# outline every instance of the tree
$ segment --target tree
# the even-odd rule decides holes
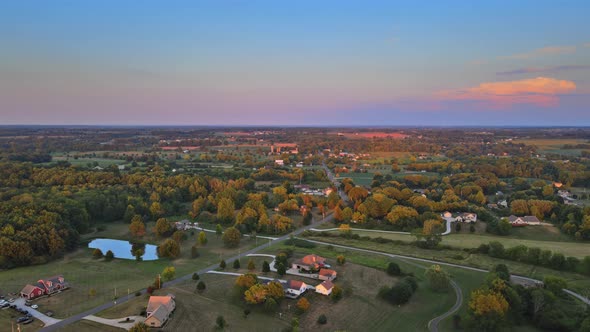
[[[241,260],[237,259],[235,260],[234,260],[233,264],[233,268],[235,269],[239,269],[241,266],[240,261]]]
[[[221,225],[222,224],[217,224],[216,227],[216,234],[218,237],[222,235],[223,233],[223,229]]]
[[[223,234],[222,239],[226,247],[230,248],[234,248],[239,246],[241,237],[241,234],[237,228],[233,227],[228,227]]]
[[[99,259],[103,257],[103,253],[100,249],[96,248],[96,250],[95,248],[92,255],[94,259]]]
[[[263,260],[262,268],[262,272],[266,273],[270,272],[270,267],[269,263],[265,260],[264,262]]]
[[[193,273],[192,277],[193,278],[191,279],[196,281],[200,279],[199,275],[197,273]]]
[[[114,253],[110,250],[108,250],[105,255],[105,261],[110,261],[114,259],[115,257]]]
[[[426,270],[425,275],[429,283],[431,288],[436,291],[441,291],[448,290],[450,286],[450,278],[449,274],[442,270],[442,268],[438,265],[433,265]]]
[[[258,283],[258,279],[256,275],[248,273],[249,274],[240,275],[236,280],[235,285],[245,291],[253,286]]]
[[[197,245],[193,245],[192,247],[191,245],[191,256],[192,258],[196,258],[200,256],[200,255]]]
[[[503,218],[499,221],[498,226],[498,235],[509,235],[511,231],[512,227],[512,226],[509,221],[505,218]]]
[[[567,288],[567,282],[562,278],[551,276],[546,276],[543,281],[544,287],[546,289],[553,293],[554,295],[558,296],[562,294],[563,294],[563,289]]]
[[[325,325],[327,322],[327,318],[325,314],[321,314],[318,318],[317,323],[321,325]]]
[[[154,230],[154,232],[157,236],[162,237],[170,236],[173,232],[173,228],[170,224],[167,219],[163,218],[159,218],[156,223]]]
[[[167,239],[159,246],[158,246],[157,250],[159,257],[165,257],[167,258],[174,259],[180,256],[180,245],[175,241],[171,239]]]
[[[153,219],[157,219],[158,218],[164,214],[164,211],[159,202],[155,201],[150,206],[149,210],[151,215]]]
[[[180,243],[185,239],[187,238],[186,234],[182,231],[180,230],[178,230],[174,232],[172,236],[172,239],[177,242]]]
[[[283,288],[283,287],[279,282],[273,281],[266,285],[267,292],[269,297],[271,297],[277,301],[278,301],[283,298],[284,298],[285,294]]]
[[[277,272],[280,276],[284,276],[286,273],[286,268],[284,264],[283,263],[279,263],[277,264],[276,265]]]
[[[340,286],[336,285],[335,284],[330,295],[331,299],[335,302],[339,301],[342,298],[343,294],[343,290]]]
[[[197,285],[196,287],[197,291],[202,292],[206,289],[206,287],[205,283],[201,280],[200,280]]]
[[[146,232],[145,225],[141,219],[140,215],[135,215],[132,219],[132,220],[129,226],[129,230],[132,236],[136,237],[140,237],[144,236]]]
[[[227,324],[223,316],[219,315],[216,319],[216,326],[220,329],[224,329]]]
[[[223,223],[227,224],[231,223],[234,219],[234,215],[235,207],[234,201],[230,198],[221,198],[218,203],[217,216],[218,220],[219,220]]]
[[[345,256],[343,255],[338,255],[337,258],[337,262],[340,266],[341,265],[345,264],[346,260]]]
[[[471,297],[469,303],[469,312],[474,318],[475,325],[482,330],[487,331],[492,331],[497,330],[504,321],[505,315],[509,308],[509,304],[503,296],[502,294],[494,290],[479,289],[471,293]]]
[[[149,331],[149,327],[147,325],[142,322],[136,322],[129,330],[129,332],[147,332]]]
[[[222,270],[226,268],[226,264],[225,260],[222,259],[220,262],[219,266]]]
[[[199,245],[204,246],[208,243],[207,237],[204,231],[201,231],[198,236],[198,241]]]
[[[258,304],[266,302],[268,291],[265,285],[260,284],[256,284],[252,286],[249,289],[244,292],[244,298],[247,303],[254,304]]]
[[[167,267],[165,267],[161,275],[162,275],[163,279],[167,281],[174,279],[175,275],[175,267],[171,266]]]
[[[338,222],[342,222],[344,220],[343,216],[342,211],[339,205],[337,205],[334,210],[334,211],[333,215],[335,220]]]
[[[387,273],[392,276],[397,276],[401,275],[401,270],[398,264],[394,262],[390,262],[387,267]]]
[[[311,306],[310,302],[304,297],[303,297],[297,301],[296,306],[299,312],[302,313],[306,312]]]
[[[248,270],[252,271],[256,269],[255,264],[253,260],[254,259],[250,259],[247,266]]]

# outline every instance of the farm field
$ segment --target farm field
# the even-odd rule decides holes
[[[553,237],[557,240],[551,241],[552,235],[542,231],[533,230],[531,235],[525,233],[534,227],[529,227],[526,229],[518,229],[515,233],[508,236],[498,236],[486,234],[467,234],[463,233],[459,234],[453,233],[443,236],[443,240],[441,244],[459,248],[476,248],[483,244],[487,244],[493,241],[500,241],[506,248],[520,245],[524,245],[528,247],[538,247],[544,250],[549,250],[569,256],[580,258],[590,255],[590,244],[586,243],[572,241],[568,238],[564,239],[564,235],[557,234]],[[411,242],[415,241],[414,235],[366,231],[358,229],[353,229],[353,233],[374,238],[380,237],[388,239],[407,242]],[[334,231],[331,233],[336,233],[339,231]]]
[[[167,266],[174,266],[176,270],[176,276],[183,276],[204,267],[217,263],[224,257],[228,257],[255,246],[255,242],[244,237],[239,248],[231,249],[224,248],[221,240],[212,233],[207,234],[209,241],[205,247],[200,248],[200,258],[190,258],[191,252],[190,248],[196,241],[197,231],[181,244],[181,257],[175,260],[162,259],[154,261],[146,261],[138,262],[131,260],[116,259],[110,262],[92,259],[92,249],[83,248],[67,255],[62,259],[45,264],[16,268],[4,273],[0,274],[0,282],[5,292],[19,292],[26,284],[35,282],[41,278],[59,274],[63,274],[65,278],[71,285],[70,289],[50,297],[39,299],[34,302],[39,305],[41,311],[52,310],[57,318],[61,318],[87,310],[105,302],[113,300],[116,291],[117,296],[125,295],[146,287],[154,281],[156,276]],[[86,237],[108,237],[122,239],[126,239],[126,226],[122,224],[116,224],[102,232],[95,233]],[[96,295],[91,295],[91,290],[95,291]]]
[[[515,140],[514,143],[523,143],[523,144],[536,146],[540,152],[545,153],[551,153],[563,155],[568,156],[579,156],[581,153],[581,151],[590,151],[585,149],[563,149],[563,146],[567,144],[573,145],[582,144],[588,143],[588,140],[584,139],[522,139],[518,140]]]
[[[388,243],[382,244],[370,241],[357,240],[341,238],[315,236],[308,239],[341,245],[384,252],[388,253],[428,259],[474,267],[485,269],[489,269],[496,265],[501,263],[507,265],[512,273],[541,280],[550,275],[564,278],[568,283],[570,289],[584,293],[590,286],[590,279],[585,276],[579,274],[554,270],[542,267],[501,259],[479,254],[470,254],[458,249],[440,249],[434,250],[422,249],[412,245],[396,244]]]

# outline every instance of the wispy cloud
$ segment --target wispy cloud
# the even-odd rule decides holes
[[[435,95],[438,99],[449,101],[469,101],[480,102],[491,108],[509,108],[515,104],[531,104],[544,107],[548,107],[556,105],[559,100],[559,95],[572,92],[576,89],[576,85],[573,81],[560,80],[544,77],[537,77],[537,78],[512,81],[492,82],[482,83],[475,87],[461,89],[441,91]]]
[[[585,70],[590,69],[590,65],[561,65],[559,66],[535,67],[529,67],[514,69],[515,70],[497,72],[496,75],[507,76],[511,75],[515,75],[535,73],[554,73],[566,71],[581,70]]]
[[[533,50],[525,53],[521,53],[505,56],[500,56],[499,59],[530,59],[549,55],[553,55],[570,54],[575,53],[576,49],[576,45],[567,45],[565,46],[549,46]]]

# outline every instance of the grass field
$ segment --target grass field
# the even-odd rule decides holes
[[[67,255],[62,259],[47,264],[16,268],[0,273],[0,284],[5,292],[19,292],[26,283],[34,283],[40,278],[62,273],[71,286],[71,289],[47,298],[43,298],[36,301],[41,311],[52,310],[58,318],[66,317],[89,309],[106,302],[114,299],[116,290],[118,296],[125,295],[146,287],[154,281],[156,276],[167,266],[175,266],[177,276],[185,275],[202,268],[219,262],[222,257],[228,257],[253,247],[255,242],[246,238],[242,240],[240,248],[232,249],[224,248],[221,240],[212,233],[208,234],[209,243],[200,250],[200,257],[194,259],[190,258],[190,248],[196,241],[197,232],[182,243],[181,257],[172,261],[166,259],[138,262],[130,260],[115,259],[111,262],[91,259],[91,249],[83,248]],[[86,237],[109,237],[123,239],[126,225],[122,224],[114,224],[102,232],[90,235]],[[96,295],[90,296],[91,289],[96,290]]]
[[[85,320],[81,320],[79,321],[68,325],[59,329],[60,332],[122,332],[126,330],[106,325],[91,321]]]
[[[568,156],[579,156],[581,153],[581,151],[588,151],[590,150],[578,149],[563,149],[563,146],[566,144],[574,145],[588,143],[588,140],[582,139],[524,139],[520,140],[515,140],[514,143],[523,143],[523,144],[536,146],[540,152],[545,153],[551,153],[563,155]]]
[[[12,309],[2,309],[0,312],[0,332],[7,332],[16,331],[17,329],[16,319],[23,316],[23,315],[19,313]],[[37,331],[41,329],[44,325],[41,321],[35,319],[32,323],[25,325],[20,324],[20,332],[28,332]]]

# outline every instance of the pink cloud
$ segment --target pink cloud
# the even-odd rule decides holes
[[[572,92],[576,89],[576,85],[573,81],[560,80],[544,77],[537,77],[537,78],[512,81],[494,82],[482,83],[475,87],[460,89],[442,91],[436,94],[436,97],[448,101],[469,101],[480,102],[493,108],[508,108],[515,104],[530,104],[545,107],[555,106],[559,100],[559,95]]]

